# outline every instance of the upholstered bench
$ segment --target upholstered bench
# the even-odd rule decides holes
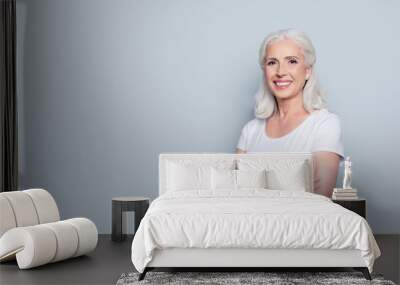
[[[77,218],[60,221],[59,211],[54,199],[47,190],[39,189],[30,189],[30,190],[6,192],[0,193],[0,262],[16,259],[20,269],[27,269],[45,264],[83,255],[95,249],[97,244],[98,234],[97,229],[94,223],[88,219],[84,218]]]

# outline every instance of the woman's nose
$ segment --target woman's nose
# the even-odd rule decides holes
[[[286,67],[284,67],[284,66],[280,64],[277,66],[277,70],[276,71],[278,76],[282,76],[286,74]]]

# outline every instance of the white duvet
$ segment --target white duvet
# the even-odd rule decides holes
[[[136,269],[141,273],[152,258],[154,249],[175,248],[275,248],[328,249],[359,249],[371,273],[374,261],[380,254],[380,251],[373,236],[370,228],[366,220],[354,213],[334,203],[329,199],[323,196],[305,192],[250,189],[235,191],[183,191],[166,193],[153,201],[145,216],[141,222],[132,244],[132,261]]]

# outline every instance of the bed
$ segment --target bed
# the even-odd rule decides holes
[[[365,219],[333,202],[326,197],[313,193],[313,165],[310,153],[204,154],[160,154],[159,159],[159,197],[153,201],[145,216],[142,220],[132,243],[132,261],[136,269],[141,273],[138,279],[143,279],[147,271],[161,267],[222,267],[236,268],[240,270],[257,267],[351,267],[362,271],[366,279],[370,279],[374,261],[379,256],[380,252],[369,226]]]

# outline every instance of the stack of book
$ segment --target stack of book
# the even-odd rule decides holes
[[[352,189],[334,188],[333,194],[332,195],[332,199],[337,200],[354,200],[358,199],[357,190],[357,189],[352,188]]]

